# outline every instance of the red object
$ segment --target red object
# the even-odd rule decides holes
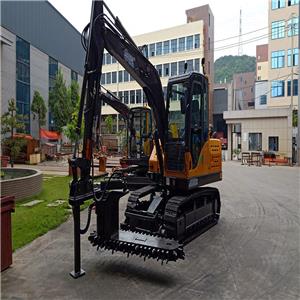
[[[15,207],[14,196],[5,196],[1,197],[1,271],[2,271],[8,268],[12,263],[12,245],[11,222],[11,212],[13,212]]]
[[[9,160],[9,156],[1,156],[1,167],[7,167]]]
[[[54,131],[49,131],[41,128],[40,130],[40,134],[41,138],[43,138],[51,140],[60,140],[61,138],[60,134],[58,132]]]
[[[33,137],[30,135],[23,134],[17,133],[12,136],[15,138],[21,138],[29,140],[33,140]]]

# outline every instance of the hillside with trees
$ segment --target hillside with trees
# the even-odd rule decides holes
[[[233,74],[239,73],[250,72],[254,72],[256,69],[256,58],[251,56],[246,55],[240,56],[234,56],[230,55],[228,56],[224,56],[217,59],[214,64],[214,70],[215,74],[214,77],[215,83],[225,82],[223,81],[229,82],[232,80]]]

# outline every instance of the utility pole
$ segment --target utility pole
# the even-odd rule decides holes
[[[242,10],[240,9],[239,27],[239,43],[238,52],[238,56],[241,56],[242,54]]]

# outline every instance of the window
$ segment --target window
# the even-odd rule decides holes
[[[113,64],[117,62],[114,56],[112,56],[111,63]]]
[[[137,104],[142,103],[142,90],[140,89],[138,90],[136,90],[136,102]]]
[[[290,6],[294,5],[299,4],[299,0],[288,0],[288,6]]]
[[[149,57],[148,47],[149,46],[145,44],[145,45],[139,47],[139,48],[143,55],[147,58]]]
[[[101,85],[105,85],[105,73],[102,73],[101,78]]]
[[[125,69],[124,71],[124,82],[128,82],[129,80],[129,74]]]
[[[117,72],[112,72],[112,83],[116,83],[117,81]]]
[[[261,66],[258,66],[258,70],[261,70]]]
[[[195,59],[194,62],[194,69],[196,72],[200,72],[200,59]]]
[[[187,72],[192,72],[193,70],[193,60],[187,60]]]
[[[181,61],[178,63],[178,67],[179,71],[178,69],[178,75],[184,74],[185,65],[185,61]]]
[[[193,36],[188,36],[186,39],[186,50],[190,50],[193,49]]]
[[[151,43],[153,44],[150,44],[150,57],[156,56],[155,55],[155,43]]]
[[[122,70],[118,72],[118,82],[123,82],[123,71]]]
[[[267,95],[261,95],[259,99],[259,104],[262,105],[266,105],[267,103]]]
[[[24,124],[26,133],[30,133],[30,44],[24,40],[16,36],[16,99],[17,113],[22,115],[22,121]],[[18,132],[21,130],[17,130]]]
[[[170,41],[168,40],[169,41],[164,41],[163,44],[163,52],[164,54],[168,54],[170,51]]]
[[[208,14],[209,18],[209,27],[210,25],[210,13]]]
[[[285,7],[285,1],[287,0],[272,0],[272,9],[277,9]]]
[[[285,21],[274,21],[276,22],[272,22],[272,29],[271,38],[274,39],[284,38],[285,36]]]
[[[173,62],[175,63],[171,63],[171,76],[176,76],[177,74],[177,62]]]
[[[271,57],[271,61],[272,69],[280,68],[284,67],[285,55],[285,51],[283,50],[279,51],[276,51],[272,52]]]
[[[288,20],[288,34],[289,38],[291,36],[298,35],[299,30],[298,29],[298,17],[295,17],[295,18]]]
[[[269,151],[278,151],[279,147],[279,140],[278,136],[269,136],[268,141],[269,147]]]
[[[299,55],[299,50],[298,48],[294,48],[293,55],[293,66],[297,66],[298,65]],[[288,49],[287,55],[288,61],[288,63],[287,63],[289,67],[292,65],[291,49]]]
[[[106,64],[111,64],[111,58],[112,58],[110,54],[108,53],[106,53]]]
[[[124,99],[124,103],[127,104],[129,103],[129,92],[128,91],[124,91],[124,97],[123,95]]]
[[[156,42],[156,55],[162,55],[162,42],[158,42],[157,44]]]
[[[167,63],[168,64],[164,64],[163,67],[163,76],[169,76],[169,64]]]
[[[260,133],[249,133],[249,151],[261,151],[262,149],[262,134]]]
[[[179,51],[185,51],[185,37],[181,37],[183,38],[179,38]]]
[[[172,39],[171,42],[171,52],[174,53],[178,51],[177,44],[177,39]]]
[[[130,104],[135,104],[135,90],[131,90],[130,93]]]
[[[210,38],[209,36],[208,41],[208,50],[210,50],[211,43]]]
[[[158,73],[161,78],[162,74],[162,65],[160,64],[161,65],[157,65],[156,68]]]
[[[200,34],[196,34],[195,36],[194,34],[194,48],[199,48],[200,46]]]
[[[274,97],[283,97],[284,95],[284,81],[276,81],[276,80],[271,82],[271,96]]]
[[[293,96],[297,96],[298,94],[298,81],[299,80],[295,79],[293,81]],[[292,89],[291,84],[291,80],[288,80],[287,83],[287,96],[291,96],[291,91]]]
[[[261,79],[261,76],[258,76],[258,81],[262,80]]]
[[[106,84],[111,84],[111,72],[107,72],[109,73],[106,73]]]
[[[118,94],[118,98],[119,98],[121,102],[125,102],[124,101],[123,91],[119,91]]]
[[[77,83],[78,79],[78,73],[72,70],[71,71],[71,81],[76,81]]]

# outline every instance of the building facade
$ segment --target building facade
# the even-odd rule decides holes
[[[34,92],[37,91],[43,96],[48,111],[45,129],[51,129],[53,122],[48,104],[49,96],[49,92],[53,86],[56,75],[60,68],[66,82],[66,86],[70,85],[72,80],[76,80],[81,85],[84,63],[85,54],[80,42],[80,34],[48,1],[3,1],[1,5],[1,101],[2,114],[7,111],[9,99],[13,98],[16,100],[17,112],[24,116],[23,121],[25,124],[25,131],[37,139],[38,135],[38,126],[37,121],[33,119],[30,108]]]
[[[299,32],[299,0],[269,0],[268,20],[269,32],[269,38],[268,55],[270,59],[268,75],[270,93],[270,97],[268,99],[268,107],[287,107],[296,108],[297,106],[298,90],[298,80],[297,75],[299,72],[299,50],[298,46]]]
[[[169,77],[178,75],[191,71],[204,72],[200,62],[206,53],[206,48],[210,47],[210,52],[213,53],[213,44],[206,44],[213,40],[213,35],[208,37],[206,32],[208,28],[213,27],[213,16],[208,5],[207,5],[187,11],[188,23],[157,31],[136,36],[132,38],[138,46],[143,48],[143,53],[155,67],[161,79],[162,84],[165,94]],[[141,88],[138,84],[130,75],[108,52],[104,54],[101,83],[107,89],[113,92],[119,99],[130,107],[139,106],[146,104],[147,100]],[[108,105],[104,105],[102,111],[104,117],[111,114],[114,118],[114,132],[118,132],[124,125],[118,116],[115,110]],[[213,56],[210,56],[205,62],[205,70],[208,74],[210,82],[213,82]],[[207,20],[198,19],[203,15],[207,15]],[[174,107],[180,103],[171,103]],[[101,132],[105,132],[104,124]],[[195,9],[198,14],[194,13]]]

